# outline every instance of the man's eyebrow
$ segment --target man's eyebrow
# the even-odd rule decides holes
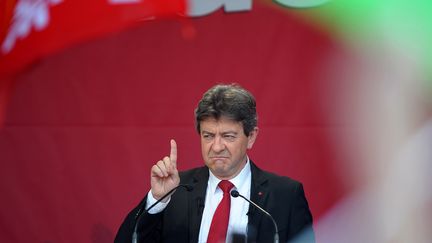
[[[231,134],[235,134],[235,135],[239,133],[236,131],[226,131],[221,133],[222,135]],[[204,133],[209,134],[216,134],[214,133],[209,131],[203,130],[201,132],[203,135]]]
[[[224,135],[229,134],[235,134],[235,135],[239,133],[236,131],[226,131],[221,133]]]

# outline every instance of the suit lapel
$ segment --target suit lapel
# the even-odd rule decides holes
[[[189,228],[190,242],[198,242],[198,239],[201,222],[204,207],[206,191],[208,182],[209,173],[207,167],[203,167],[197,171],[193,178],[193,183],[194,189],[190,192],[189,197],[188,203],[189,219],[190,219],[189,224]]]
[[[254,202],[266,210],[266,204],[268,197],[268,190],[267,179],[260,169],[256,167],[254,163],[251,160],[251,170],[252,176],[251,189],[250,200]],[[256,242],[259,231],[260,232],[259,228],[263,217],[263,213],[258,211],[253,205],[249,205],[248,218],[248,242]]]

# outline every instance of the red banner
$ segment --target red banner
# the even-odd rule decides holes
[[[72,1],[58,0],[7,0],[3,2],[5,15],[2,19],[0,34],[0,77],[12,74],[37,59],[53,53],[57,50],[69,46],[74,43],[92,38],[124,28],[143,21],[164,17],[171,17],[183,15],[186,10],[186,1],[182,0],[98,0],[90,1],[76,0]]]

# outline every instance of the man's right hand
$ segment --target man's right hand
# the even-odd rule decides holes
[[[170,143],[171,147],[170,155],[169,157],[165,157],[161,160],[156,163],[151,169],[151,191],[154,198],[158,200],[167,193],[171,190],[179,185],[180,180],[178,171],[176,166],[177,158],[177,146],[175,140],[171,139]]]

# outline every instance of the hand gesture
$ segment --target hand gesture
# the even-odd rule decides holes
[[[177,158],[177,146],[175,140],[171,139],[170,143],[171,145],[170,155],[168,158],[167,156],[157,162],[151,169],[151,191],[154,198],[158,200],[164,195],[172,189],[179,185],[180,180],[178,171],[176,166]]]

